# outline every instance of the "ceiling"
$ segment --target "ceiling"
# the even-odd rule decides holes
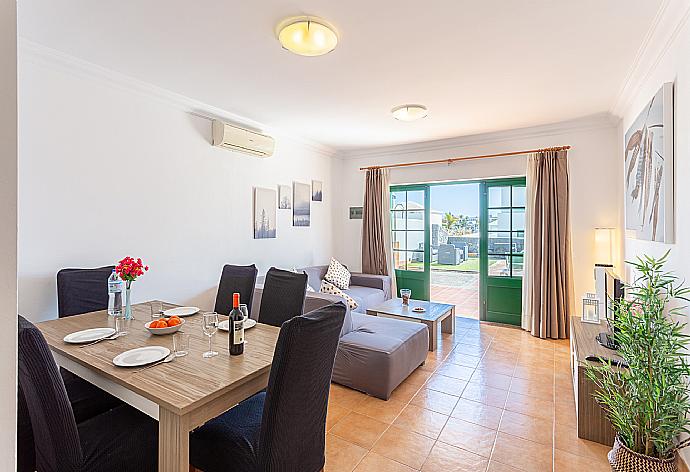
[[[283,131],[293,133],[340,150],[423,141],[551,123],[607,111],[613,106],[663,0],[435,0],[428,2],[400,0],[263,0],[257,1],[121,0],[117,1],[69,0],[19,0],[19,30],[22,37]],[[300,57],[283,50],[275,38],[274,26],[285,17],[303,14],[321,16],[336,26],[341,40],[334,52],[322,57]],[[424,103],[429,109],[429,117],[413,123],[395,121],[389,109],[403,103]]]

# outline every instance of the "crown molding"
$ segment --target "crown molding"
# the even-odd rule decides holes
[[[618,126],[619,119],[607,113],[601,113],[576,119],[543,125],[500,131],[406,144],[348,150],[341,150],[336,156],[341,159],[350,159],[369,158],[434,151],[440,151],[465,147],[490,144],[529,138],[558,136],[566,133],[614,127]]]
[[[640,88],[646,81],[674,42],[690,17],[690,0],[664,0],[659,9],[639,49],[631,67],[610,110],[611,115],[620,117],[624,115]]]
[[[59,70],[77,77],[95,80],[114,88],[153,99],[184,112],[210,120],[218,119],[259,132],[273,135],[281,139],[293,142],[323,156],[332,157],[336,156],[336,150],[328,146],[285,131],[277,127],[268,126],[254,120],[217,107],[107,68],[24,38],[20,37],[18,43],[18,56],[21,74],[21,61],[27,61]]]

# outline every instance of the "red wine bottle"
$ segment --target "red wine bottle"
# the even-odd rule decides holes
[[[244,348],[244,316],[240,308],[240,293],[233,293],[233,308],[229,315],[229,349],[230,355],[239,355],[243,354]]]

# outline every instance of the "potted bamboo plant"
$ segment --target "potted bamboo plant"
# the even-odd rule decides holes
[[[629,368],[619,368],[609,363],[588,366],[587,375],[596,385],[595,399],[604,409],[617,435],[608,459],[614,472],[678,471],[677,451],[688,444],[688,440],[681,441],[681,434],[688,432],[690,403],[687,381],[690,375],[690,366],[685,358],[688,337],[684,332],[685,324],[677,321],[690,290],[673,274],[664,270],[669,252],[658,259],[644,256],[631,263],[638,274],[634,282],[625,287],[626,298],[615,302],[614,310],[615,318],[608,321],[615,330],[615,340],[619,346],[619,353]]]

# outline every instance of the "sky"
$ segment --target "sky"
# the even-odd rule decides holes
[[[450,212],[456,215],[460,214],[470,216],[479,216],[479,184],[474,183],[472,184],[440,185],[431,187],[431,197],[430,202],[432,210],[440,211],[444,213]]]

